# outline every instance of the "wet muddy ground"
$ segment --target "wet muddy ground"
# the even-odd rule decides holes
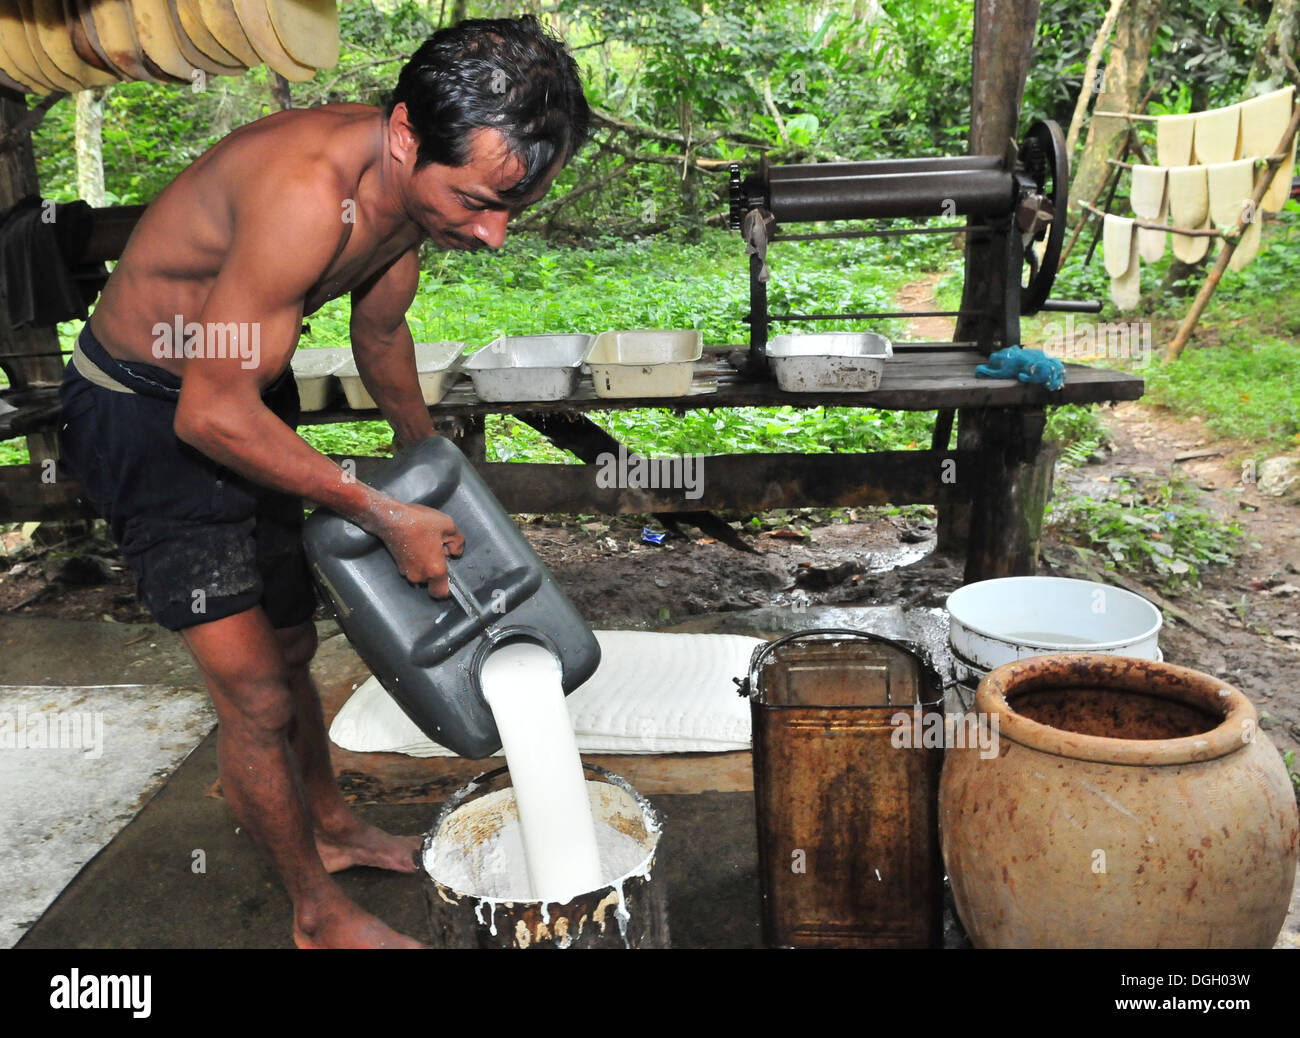
[[[841,604],[937,607],[961,583],[963,559],[934,552],[936,518],[932,509],[797,510],[724,516],[749,550],[741,550],[684,524],[676,534],[649,517],[519,516],[518,521],[535,549],[593,626],[650,628],[674,625],[697,615],[777,606],[799,611],[815,605]],[[1149,596],[1165,609],[1166,625],[1159,640],[1167,659],[1219,676],[1241,688],[1262,710],[1265,725],[1282,751],[1300,746],[1300,506],[1284,499],[1264,497],[1240,476],[1246,446],[1215,440],[1196,422],[1179,422],[1147,407],[1131,403],[1104,412],[1117,447],[1085,466],[1057,471],[1075,493],[1109,494],[1116,479],[1181,477],[1201,495],[1201,505],[1243,526],[1248,547],[1233,565],[1209,568],[1197,590],[1161,595],[1153,579],[1120,574],[1117,580]],[[149,620],[134,598],[132,578],[111,544],[95,538],[46,545],[32,544],[21,530],[4,534],[10,557],[0,563],[0,613],[125,623]],[[1039,573],[1109,579],[1113,576],[1081,569],[1077,553],[1048,527]],[[646,528],[667,535],[658,546],[642,538]],[[1179,456],[1210,452],[1181,462]]]

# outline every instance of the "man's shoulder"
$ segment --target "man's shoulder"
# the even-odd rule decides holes
[[[264,117],[233,132],[215,147],[219,160],[227,158],[242,172],[254,173],[254,180],[271,180],[305,189],[317,184],[321,189],[354,187],[368,160],[366,153],[370,127],[380,110],[372,106],[349,103],[283,111]]]

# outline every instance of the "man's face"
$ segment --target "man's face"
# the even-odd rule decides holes
[[[524,173],[523,163],[508,152],[505,139],[496,129],[476,129],[470,139],[468,163],[459,167],[430,163],[414,171],[415,145],[401,104],[393,113],[394,156],[401,166],[405,200],[409,216],[441,247],[455,249],[499,248],[505,241],[508,222],[545,196],[563,163],[558,160],[525,198],[502,198],[500,192],[515,186]]]

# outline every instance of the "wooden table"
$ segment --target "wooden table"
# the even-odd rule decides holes
[[[877,390],[867,393],[785,393],[771,379],[748,377],[732,363],[745,355],[738,347],[713,347],[696,366],[691,393],[678,398],[598,398],[586,376],[574,396],[557,402],[485,403],[477,398],[466,376],[429,413],[469,454],[507,510],[515,513],[642,514],[925,503],[939,506],[941,548],[966,548],[966,580],[1034,572],[1043,510],[1050,495],[1053,450],[1041,441],[1048,406],[1134,400],[1144,393],[1143,379],[1128,373],[1068,364],[1065,388],[1055,392],[1016,381],[975,379],[974,368],[984,357],[976,348],[948,343],[914,343],[897,346]],[[940,412],[929,449],[851,453],[708,455],[698,460],[703,479],[695,487],[674,486],[609,485],[597,475],[621,450],[616,440],[585,416],[587,412],[662,407],[682,413],[689,409],[785,405],[802,408],[828,406]],[[0,468],[0,521],[63,519],[87,515],[76,479],[37,465]],[[488,463],[484,457],[484,419],[490,414],[511,414],[539,430],[587,464]],[[18,412],[0,418],[0,436],[55,424],[57,388],[37,386],[23,391]],[[303,426],[378,419],[379,412],[330,409],[303,414]],[[365,480],[385,459],[357,458],[356,475]],[[638,456],[624,452],[624,473],[632,474]],[[958,435],[956,447],[949,446],[955,414]]]

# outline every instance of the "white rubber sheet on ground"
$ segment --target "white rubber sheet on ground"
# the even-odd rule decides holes
[[[208,695],[202,688],[151,685],[81,686],[0,686],[0,878],[0,947],[12,947],[86,863],[129,822],[217,722]],[[183,868],[191,849],[177,846],[176,853]]]
[[[635,631],[596,631],[603,658],[594,676],[566,699],[581,753],[638,753],[723,752],[750,748],[750,706],[738,694],[733,678],[744,678],[754,647],[763,643],[763,639],[736,635],[639,632]],[[360,752],[397,752],[419,757],[454,755],[424,735],[373,677],[360,686],[334,718],[329,737],[342,748]]]

